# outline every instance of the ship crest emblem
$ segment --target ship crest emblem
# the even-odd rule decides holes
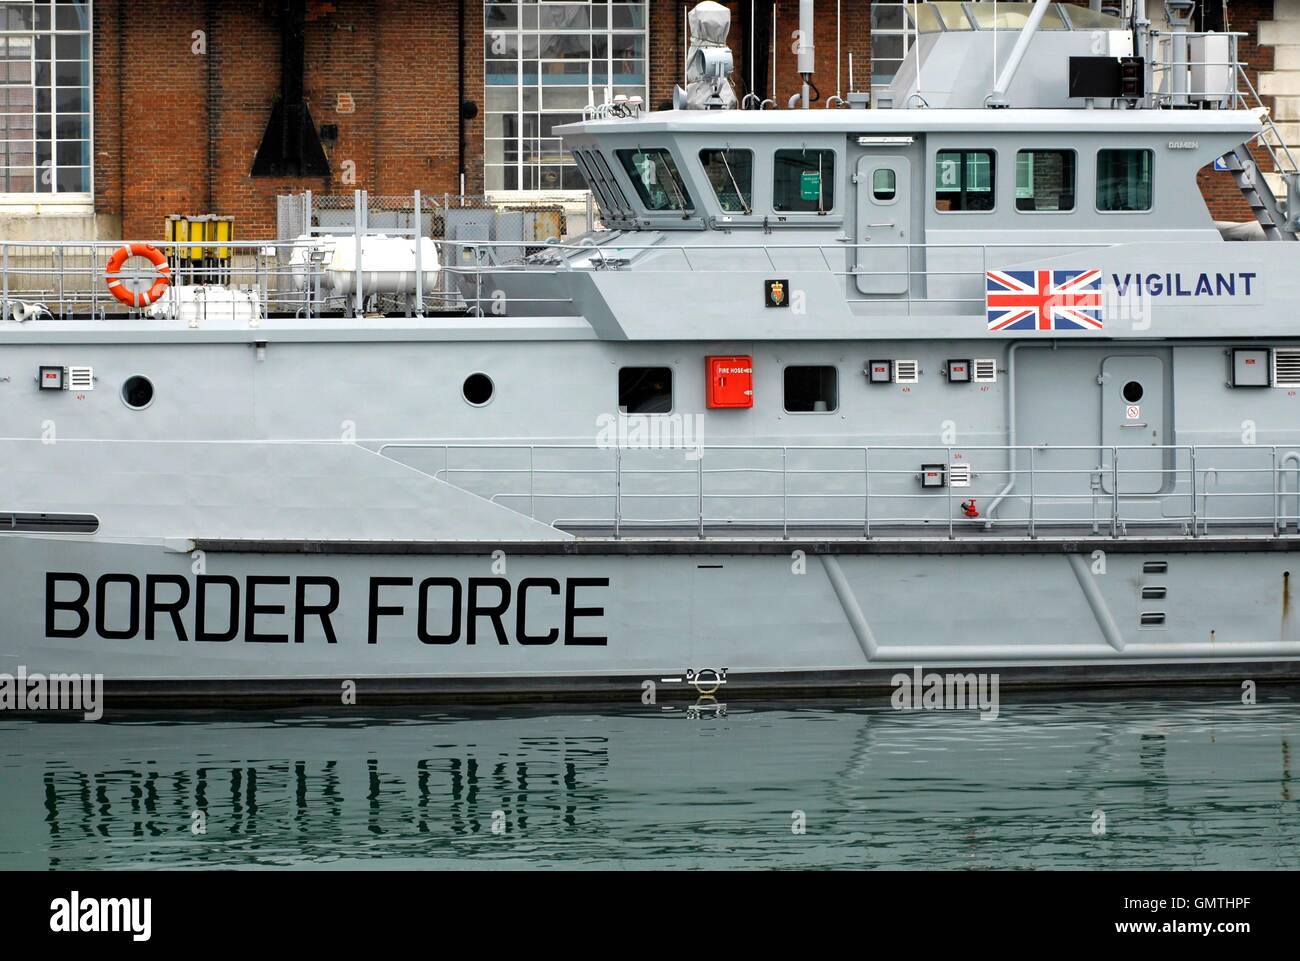
[[[788,303],[787,298],[787,290],[788,282],[784,280],[766,280],[765,285],[765,299],[767,307],[786,307]]]

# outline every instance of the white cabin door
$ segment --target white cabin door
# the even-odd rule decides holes
[[[910,186],[911,163],[906,157],[894,155],[869,155],[860,158],[856,171],[857,201],[856,232],[852,258],[858,291],[868,295],[898,295],[908,292],[909,276],[909,255],[911,203]]]
[[[1165,487],[1166,476],[1163,470],[1166,462],[1164,427],[1166,420],[1163,361],[1155,356],[1117,356],[1106,357],[1101,365],[1102,419],[1101,443],[1106,448],[1126,448],[1118,454],[1119,494],[1156,494]],[[1103,450],[1103,461],[1109,470],[1103,476],[1104,490],[1114,492],[1114,468],[1109,450]]]

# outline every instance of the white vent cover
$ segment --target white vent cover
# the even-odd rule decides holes
[[[949,486],[953,488],[967,488],[971,486],[972,470],[970,463],[955,463],[948,466],[948,478]]]
[[[94,383],[93,367],[68,367],[68,389],[72,391],[93,391]]]
[[[975,359],[973,362],[973,380],[977,383],[992,383],[997,381],[997,363],[996,359]]]
[[[1273,352],[1273,386],[1278,387],[1300,387],[1300,348],[1275,348]]]
[[[894,364],[894,382],[900,384],[914,384],[919,382],[919,362],[915,360],[896,360]]]

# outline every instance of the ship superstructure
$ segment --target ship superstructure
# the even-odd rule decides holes
[[[1171,31],[1153,30],[1140,3],[1128,18],[1046,1],[1033,4],[930,3],[908,8],[917,41],[890,91],[849,96],[839,109],[780,109],[730,98],[713,9],[692,18],[698,41],[679,109],[650,113],[628,100],[596,106],[562,133],[597,203],[604,228],[563,243],[493,242],[462,234],[438,250],[422,235],[370,237],[360,196],[352,235],[209,247],[218,267],[177,264],[176,243],[155,242],[165,264],[144,283],[103,289],[104,263],[121,245],[3,244],[4,318],[0,329],[0,579],[7,615],[0,669],[97,671],[131,692],[336,692],[338,678],[365,678],[374,690],[467,694],[635,690],[643,678],[721,676],[739,687],[831,687],[872,683],[914,664],[999,670],[1017,678],[1083,681],[1298,672],[1300,640],[1290,597],[1300,512],[1300,267],[1287,195],[1296,167],[1236,60],[1235,36],[1190,32],[1186,6],[1170,5]],[[1237,180],[1256,222],[1216,224],[1197,190],[1198,172],[1217,163]]]

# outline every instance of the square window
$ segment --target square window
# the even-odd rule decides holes
[[[670,413],[673,407],[672,390],[672,370],[668,367],[624,367],[619,370],[619,392],[618,405],[620,410],[628,414],[645,414]]]
[[[1102,211],[1112,211],[1137,212],[1150,210],[1152,206],[1152,176],[1153,154],[1149,149],[1105,149],[1099,151],[1097,157],[1097,210]]]
[[[700,151],[700,159],[707,178],[714,191],[720,206],[724,212],[751,214],[752,208],[753,153],[749,150],[728,149],[708,149]]]
[[[835,151],[827,149],[784,149],[776,151],[774,157],[773,206],[776,211],[824,213],[834,208]]]
[[[788,412],[834,412],[838,407],[837,369],[832,366],[789,366],[784,369],[784,409]]]
[[[1026,212],[1041,211],[1069,211],[1074,209],[1076,156],[1073,150],[1022,150],[1017,153],[1015,205],[1018,211]]]
[[[673,160],[667,151],[661,148],[645,150],[620,150],[616,153],[627,175],[648,211],[655,212],[662,211],[693,210],[693,205]]]
[[[992,151],[971,151],[941,150],[936,153],[935,176],[935,209],[941,212],[976,211],[990,211],[994,209],[995,155]]]

